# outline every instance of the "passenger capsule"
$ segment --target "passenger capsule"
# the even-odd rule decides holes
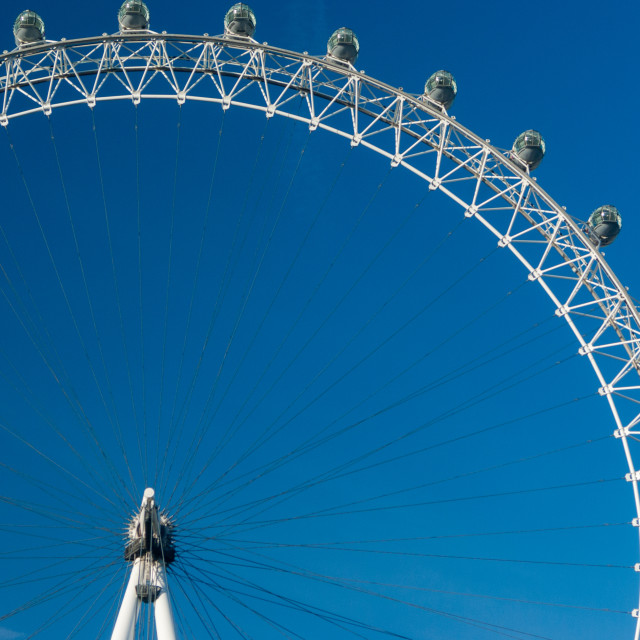
[[[328,55],[339,60],[355,64],[359,51],[359,42],[357,37],[351,29],[343,27],[336,30],[332,35],[328,41],[327,48]]]
[[[453,75],[449,72],[445,70],[439,70],[432,74],[426,82],[424,92],[427,97],[440,104],[446,109],[450,107],[454,100],[457,94],[457,85]]]
[[[616,207],[609,205],[605,205],[596,209],[590,216],[588,220],[588,228],[594,239],[598,241],[601,246],[605,246],[611,244],[615,239],[621,230],[622,222],[621,217]]]
[[[43,21],[38,14],[30,10],[24,10],[16,19],[13,30],[16,46],[20,46],[33,43],[44,40],[45,30]]]
[[[149,29],[150,19],[150,13],[148,8],[145,3],[139,0],[126,0],[121,6],[118,15],[119,26],[122,31],[133,30],[145,30]]]
[[[252,37],[255,31],[257,22],[255,15],[251,8],[247,4],[237,3],[230,8],[226,14],[224,20],[225,34],[239,36]]]
[[[518,159],[532,170],[539,166],[545,154],[546,146],[545,142],[542,136],[538,131],[532,130],[527,130],[519,135],[514,142],[512,150],[512,156]]]

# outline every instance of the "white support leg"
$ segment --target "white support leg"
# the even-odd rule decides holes
[[[136,589],[139,581],[140,565],[140,557],[133,564],[130,577],[124,595],[111,638],[111,640],[134,640],[134,634],[140,608],[140,603],[137,596]]]
[[[156,568],[156,584],[161,590],[154,603],[154,611],[156,626],[158,640],[176,640],[175,627],[167,585],[166,573],[164,568],[159,561]]]

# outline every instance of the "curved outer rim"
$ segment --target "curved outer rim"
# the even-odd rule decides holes
[[[635,470],[628,436],[639,434],[640,414],[640,314],[626,290],[577,220],[568,215],[521,167],[495,147],[466,128],[428,99],[394,88],[329,57],[315,57],[258,43],[247,37],[178,35],[145,31],[28,45],[0,55],[0,125],[7,127],[12,119],[39,111],[49,117],[53,108],[84,104],[93,108],[97,102],[110,100],[173,99],[182,104],[188,100],[219,103],[225,111],[232,105],[264,111],[268,118],[277,115],[307,123],[312,131],[319,128],[349,139],[353,147],[360,144],[388,158],[393,166],[401,165],[462,206],[466,217],[476,217],[527,269],[530,281],[537,281],[556,307],[556,315],[564,317],[580,344],[579,354],[587,357],[600,383],[599,393],[606,397],[616,425],[614,436],[621,440],[629,468],[626,479],[632,486],[637,516],[632,524],[640,529],[640,471]],[[307,112],[290,110],[297,94],[302,96]],[[634,640],[640,639],[640,616],[637,608],[632,613],[637,619]],[[253,100],[244,101],[238,97],[254,88]],[[208,78],[212,78],[207,91],[202,91]],[[162,83],[166,90],[152,93]],[[74,99],[65,99],[70,90]],[[387,143],[379,143],[386,133]]]

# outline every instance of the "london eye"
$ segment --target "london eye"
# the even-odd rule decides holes
[[[638,432],[640,313],[626,281],[632,279],[634,221],[628,186],[613,167],[629,164],[614,151],[595,150],[596,129],[571,128],[572,114],[548,110],[545,91],[557,96],[549,58],[530,69],[526,44],[545,42],[533,16],[512,22],[508,43],[474,23],[470,6],[437,17],[412,4],[379,14],[324,5],[161,8],[130,0],[110,11],[57,10],[57,24],[43,11],[17,9],[0,66],[3,209],[0,215],[0,285],[3,325],[0,343],[0,535],[3,570],[0,640],[18,638],[411,638],[639,638],[637,557],[640,510],[636,446]],[[575,146],[566,154],[560,142],[565,129]],[[571,86],[569,63],[559,85]],[[416,30],[432,35],[416,44]]]

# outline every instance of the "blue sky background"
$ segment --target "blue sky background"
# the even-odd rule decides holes
[[[637,537],[624,457],[595,377],[547,300],[515,262],[441,196],[363,149],[292,123],[233,108],[223,118],[217,106],[143,102],[137,113],[129,103],[74,109],[21,119],[0,134],[0,165],[3,177],[2,316],[0,404],[2,591],[0,638],[108,638],[126,567],[121,559],[123,524],[150,484],[177,519],[178,560],[171,579],[181,638],[322,638],[578,638],[631,637],[635,624],[628,612],[637,605]],[[625,226],[606,257],[633,295],[638,282],[636,253],[635,34],[639,10],[631,4],[540,3],[514,9],[512,3],[376,6],[361,2],[254,3],[260,42],[321,55],[334,28],[352,26],[362,43],[356,67],[381,80],[417,94],[433,70],[453,71],[460,92],[451,111],[463,125],[505,150],[523,129],[538,128],[547,140],[547,156],[536,174],[543,188],[578,218],[607,202],[620,208]],[[31,5],[45,20],[48,39],[115,32],[117,6]],[[172,33],[219,34],[226,7],[196,2],[185,8],[160,2],[150,5],[152,29]],[[23,6],[7,2],[2,9],[6,47],[12,48],[11,24]],[[278,467],[281,457],[329,434],[329,441]],[[107,199],[102,198],[96,139]]]

